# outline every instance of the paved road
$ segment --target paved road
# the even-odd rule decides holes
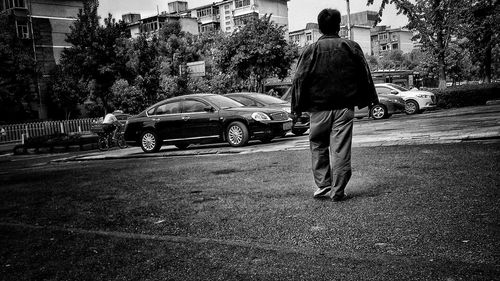
[[[431,111],[416,115],[409,116],[404,114],[393,115],[391,118],[383,120],[374,120],[365,118],[360,120],[355,120],[354,127],[353,147],[405,145],[413,144],[454,143],[466,141],[500,141],[500,104],[481,106],[444,110]],[[231,147],[226,143],[206,145],[194,145],[185,150],[180,150],[173,146],[163,146],[159,153],[146,154],[138,147],[132,147],[125,149],[114,149],[106,152],[94,151],[79,151],[50,154],[36,154],[16,156],[11,155],[0,155],[0,170],[7,165],[11,168],[16,167],[39,165],[54,161],[77,160],[90,160],[132,158],[185,156],[196,155],[241,154],[260,152],[295,150],[303,150],[309,148],[308,138],[307,134],[299,137],[289,133],[285,138],[278,138],[267,144],[263,144],[258,141],[251,141],[248,146],[240,148]]]
[[[500,105],[491,105],[444,110],[438,110],[410,116],[403,114],[395,115],[385,120],[373,120],[365,118],[360,120],[355,120],[353,143],[353,147],[382,146],[417,144],[452,143],[475,140],[489,140],[496,141],[500,140]],[[74,157],[74,159],[83,160],[143,157],[166,157],[171,156],[249,153],[286,150],[300,150],[309,148],[308,138],[307,134],[299,137],[290,134],[283,138],[279,138],[268,144],[263,144],[258,141],[250,142],[248,147],[234,148],[224,143],[219,144],[192,146],[185,150],[180,150],[173,146],[163,146],[159,153],[145,154],[139,147],[133,147],[121,150],[117,149],[103,153],[98,151]]]

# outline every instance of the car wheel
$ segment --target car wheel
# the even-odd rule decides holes
[[[405,110],[406,114],[411,115],[417,113],[419,110],[419,106],[417,102],[412,100],[410,100],[405,102]]]
[[[178,144],[174,144],[177,148],[182,150],[187,148],[189,145],[190,144],[184,143],[176,143]]]
[[[249,138],[249,134],[247,126],[241,122],[237,121],[230,123],[226,131],[226,135],[228,143],[232,146],[237,147],[243,146],[248,142]]]
[[[158,152],[161,147],[161,141],[158,137],[157,134],[151,131],[145,131],[141,136],[141,140],[140,142],[142,150],[147,153]]]
[[[307,130],[308,129],[292,129],[292,133],[297,136],[300,136],[304,134]]]
[[[372,118],[377,120],[385,118],[387,111],[384,106],[378,104],[374,106],[373,106],[370,111],[370,116],[371,114]]]

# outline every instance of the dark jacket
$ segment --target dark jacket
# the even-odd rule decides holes
[[[336,35],[324,35],[315,43],[306,48],[300,56],[292,87],[292,112],[299,114],[303,112],[310,112],[346,108],[351,108],[355,106],[362,108],[369,105],[378,103],[378,98],[369,69],[360,46],[354,41],[343,39]]]

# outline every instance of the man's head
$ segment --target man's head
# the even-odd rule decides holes
[[[320,31],[325,35],[333,35],[338,34],[338,33],[340,29],[341,15],[339,11],[335,9],[324,9],[319,13],[318,18],[318,23]]]

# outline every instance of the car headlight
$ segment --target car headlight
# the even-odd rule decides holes
[[[291,113],[291,108],[289,107],[282,107],[282,110],[288,113]]]
[[[269,121],[271,120],[269,116],[266,114],[262,112],[255,112],[251,114],[252,119],[253,119],[257,121]]]
[[[422,94],[417,94],[416,97],[421,98],[430,98],[430,95]]]

